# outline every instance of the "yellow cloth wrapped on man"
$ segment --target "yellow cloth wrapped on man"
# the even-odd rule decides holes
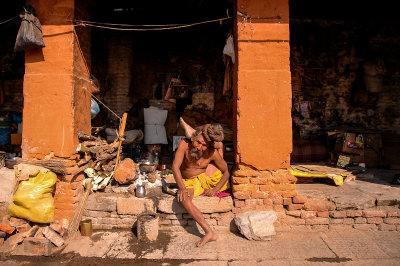
[[[192,179],[186,179],[184,182],[186,188],[189,189],[194,189],[194,198],[203,194],[205,190],[207,190],[215,188],[218,183],[221,179],[223,175],[221,171],[217,170],[212,176],[208,176],[204,173],[203,173]],[[219,191],[223,191],[228,189],[230,186],[228,180],[221,188]]]

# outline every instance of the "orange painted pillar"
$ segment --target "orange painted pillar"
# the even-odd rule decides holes
[[[73,154],[78,143],[77,132],[81,130],[90,133],[90,95],[85,89],[90,87],[88,67],[85,62],[89,56],[84,61],[84,56],[76,36],[72,22],[75,11],[75,0],[52,0],[46,1],[33,0],[28,1],[36,10],[37,16],[41,22],[46,48],[29,50],[26,53],[24,84],[23,135],[22,153],[24,159],[42,158],[47,155],[53,153],[55,157],[70,158]]]
[[[237,0],[237,10],[239,15],[236,20],[235,27],[237,42],[237,58],[234,95],[235,99],[236,121],[236,145],[237,156],[236,161],[239,165],[248,166],[254,169],[275,171],[280,169],[289,167],[292,144],[291,95],[291,87],[289,33],[289,8],[287,0]]]

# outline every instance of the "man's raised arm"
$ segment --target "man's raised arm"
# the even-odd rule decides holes
[[[177,194],[177,198],[178,202],[181,201],[185,200],[188,195],[189,197],[189,193],[186,188],[184,184],[180,168],[182,164],[185,154],[185,152],[188,148],[188,143],[183,140],[181,140],[176,151],[172,166],[172,169],[174,177],[179,189]]]

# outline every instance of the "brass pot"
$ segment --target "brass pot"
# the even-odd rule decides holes
[[[92,220],[90,219],[85,219],[80,222],[80,227],[81,235],[84,236],[91,236],[92,234]]]

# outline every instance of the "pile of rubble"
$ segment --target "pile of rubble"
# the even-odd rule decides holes
[[[0,253],[8,255],[17,253],[27,255],[40,255],[49,256],[54,248],[64,246],[64,239],[67,235],[66,225],[62,225],[57,222],[48,225],[46,224],[33,224],[23,219],[5,216],[0,225]]]

